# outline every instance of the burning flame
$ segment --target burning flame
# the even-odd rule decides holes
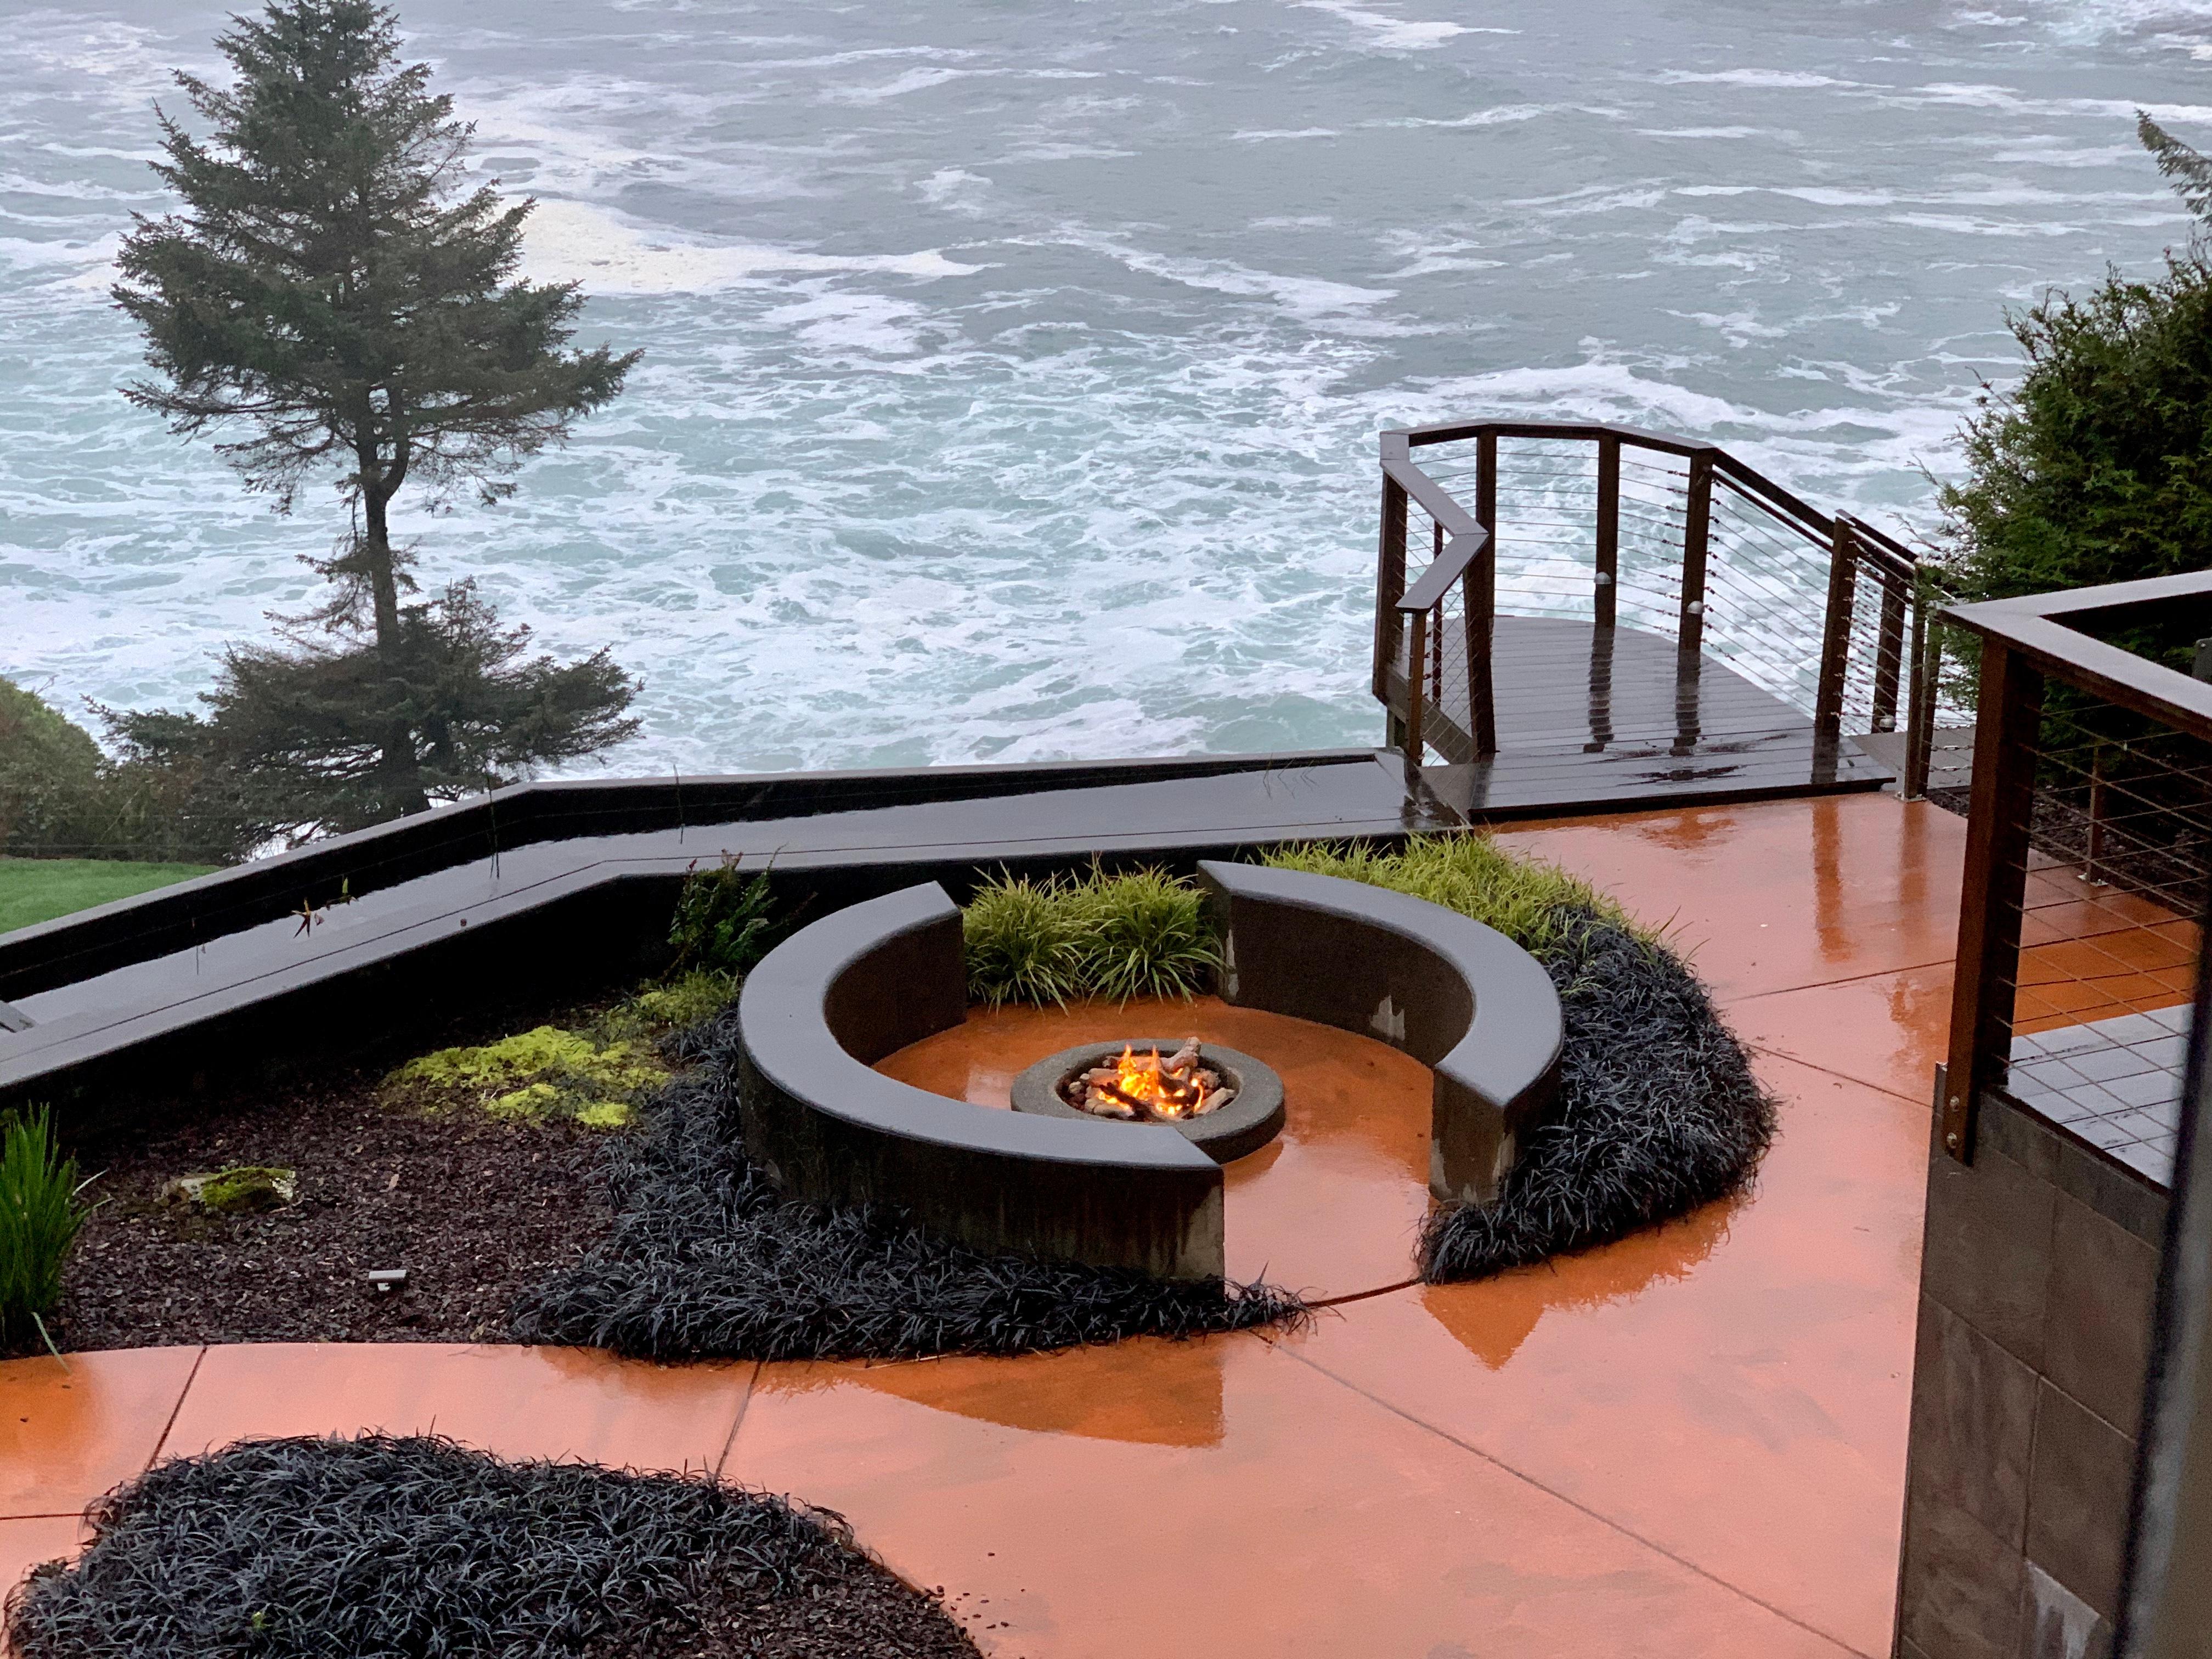
[[[1165,1070],[1157,1047],[1146,1056],[1136,1056],[1127,1043],[1116,1064],[1115,1086],[1121,1094],[1141,1103],[1157,1117],[1175,1118],[1189,1115],[1200,1102],[1200,1091],[1195,1078]]]

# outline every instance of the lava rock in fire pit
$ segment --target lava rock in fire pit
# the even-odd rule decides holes
[[[1279,1078],[1261,1060],[1224,1047],[1139,1038],[1115,1043],[1091,1043],[1052,1055],[1020,1073],[1012,1085],[1012,1102],[1017,1111],[1091,1121],[1129,1122],[1173,1128],[1224,1164],[1266,1146],[1280,1131],[1284,1119],[1283,1088]]]

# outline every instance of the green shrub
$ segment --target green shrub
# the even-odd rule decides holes
[[[977,890],[963,914],[963,941],[969,997],[995,1009],[1007,1001],[1061,1005],[1085,992],[1084,958],[1068,885],[1054,878],[1039,883],[1004,875]]]
[[[101,852],[105,760],[93,738],[35,696],[0,678],[0,849],[21,856],[94,854]]]
[[[42,1108],[28,1115],[10,1113],[0,1120],[0,1345],[15,1346],[33,1327],[52,1346],[43,1320],[59,1299],[63,1270],[70,1250],[88,1212],[75,1159],[61,1158],[52,1139],[48,1113]]]
[[[1398,850],[1383,850],[1359,843],[1308,843],[1283,848],[1266,854],[1261,861],[1271,866],[1360,881],[1412,894],[1482,921],[1540,956],[1555,943],[1561,923],[1576,913],[1595,915],[1653,943],[1657,931],[1638,926],[1610,896],[1553,865],[1507,853],[1484,834],[1413,836]]]
[[[1190,997],[1206,988],[1222,960],[1221,949],[1206,913],[1203,896],[1194,885],[1153,868],[1114,877],[1097,876],[1066,888],[1063,902],[1073,922],[1079,980],[1090,994],[1124,1001],[1135,996]]]
[[[1966,600],[2003,599],[2205,568],[2212,540],[2212,258],[2203,241],[2167,255],[2163,273],[2148,281],[2125,280],[2116,271],[2083,298],[2055,292],[2007,321],[2025,356],[2021,380],[2007,391],[1987,390],[1961,432],[1967,476],[1940,489],[1950,544],[1940,564],[1946,584]],[[2193,210],[2203,216],[2212,167],[2144,118],[2139,134]],[[2178,606],[2168,627],[2148,627],[2117,641],[2187,671],[2191,641],[2204,630],[2203,616]]]
[[[762,957],[774,942],[770,886],[765,874],[744,875],[738,860],[726,854],[716,868],[688,872],[676,906],[668,942],[677,950],[672,971],[700,970],[740,976]]]

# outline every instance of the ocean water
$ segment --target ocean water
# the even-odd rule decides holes
[[[530,271],[587,285],[586,336],[647,350],[626,393],[497,507],[398,506],[429,579],[474,573],[506,612],[562,653],[608,645],[645,679],[643,735],[607,761],[617,772],[716,771],[1249,750],[1375,741],[1381,720],[1364,689],[1377,428],[1490,410],[1618,420],[1720,440],[1814,501],[1920,528],[1977,386],[2014,372],[2003,310],[2117,267],[2147,272],[2188,224],[2131,134],[2138,105],[2195,139],[2212,136],[2212,3],[2206,0],[1303,0],[803,4],[792,0],[407,0],[409,41],[476,125],[483,173],[537,198]],[[182,703],[207,684],[210,653],[312,592],[298,556],[326,550],[343,519],[327,491],[276,518],[212,456],[123,402],[139,346],[105,293],[128,216],[165,205],[147,164],[172,69],[210,71],[225,7],[185,0],[93,0],[61,9],[0,8],[0,670],[67,705]]]

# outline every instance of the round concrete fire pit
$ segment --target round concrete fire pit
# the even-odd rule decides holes
[[[1279,1076],[1258,1059],[1218,1044],[1204,1044],[1200,1064],[1219,1074],[1236,1096],[1224,1105],[1201,1115],[1144,1119],[1147,1126],[1172,1127],[1220,1164],[1255,1152],[1273,1139],[1285,1121],[1284,1091]],[[1013,1081],[1011,1099],[1015,1111],[1099,1123],[1134,1121],[1100,1115],[1068,1103],[1063,1093],[1070,1081],[1097,1066],[1111,1066],[1127,1047],[1141,1055],[1153,1051],[1170,1056],[1182,1046],[1180,1042],[1142,1037],[1085,1044],[1059,1052],[1024,1069]]]

